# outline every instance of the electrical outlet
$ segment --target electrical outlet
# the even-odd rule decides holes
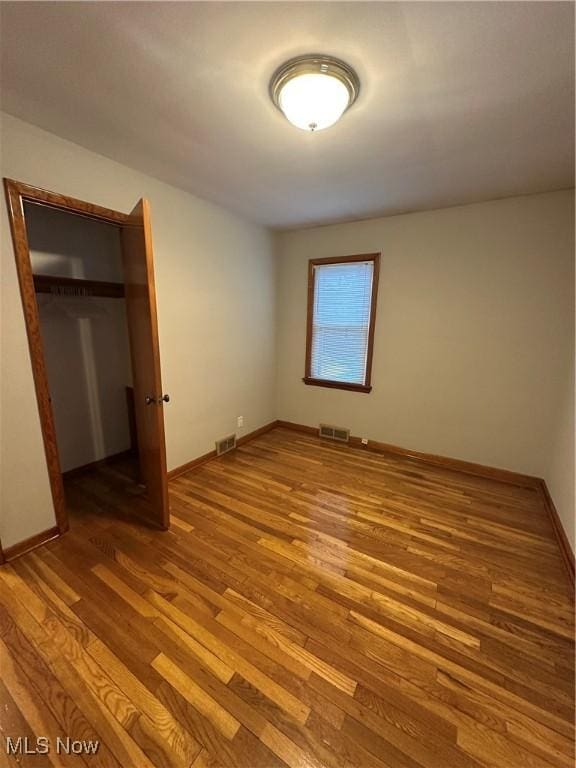
[[[237,419],[237,427],[239,427],[239,428],[244,426],[244,420],[243,416],[238,416]]]
[[[366,438],[361,438],[361,441],[362,445],[368,445],[368,439]]]

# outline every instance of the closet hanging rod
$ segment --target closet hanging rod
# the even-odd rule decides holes
[[[73,296],[88,296],[114,298],[123,298],[125,294],[124,284],[122,283],[73,278],[57,276],[33,274],[35,291],[38,293],[46,293],[58,295]]]

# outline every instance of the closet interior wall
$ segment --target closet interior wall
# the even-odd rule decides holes
[[[115,226],[27,202],[25,213],[33,274],[45,285],[37,296],[44,352],[62,472],[66,472],[129,450],[131,441],[126,389],[132,382],[125,300],[120,295],[123,291],[122,256],[119,230]],[[86,280],[115,284],[117,296],[102,296],[98,287],[87,288],[74,280]],[[65,280],[47,286],[55,276]]]

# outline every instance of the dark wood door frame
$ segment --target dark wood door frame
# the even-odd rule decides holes
[[[31,362],[51,491],[58,532],[63,534],[69,527],[56,435],[45,362],[38,309],[36,298],[25,220],[24,202],[28,202],[61,210],[87,218],[119,226],[126,224],[130,217],[126,214],[5,178],[4,183],[11,231],[28,340]],[[55,529],[49,529],[46,539],[53,538]],[[0,563],[5,560],[0,541]],[[37,541],[38,537],[33,537],[35,547],[43,541]]]

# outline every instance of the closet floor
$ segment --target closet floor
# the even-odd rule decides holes
[[[376,454],[277,428],[236,450],[170,482],[171,531],[154,531],[131,519],[125,472],[110,466],[74,479],[67,489],[72,518],[69,533],[0,569],[0,698],[3,735],[52,738],[52,754],[32,757],[27,764],[194,768],[353,767],[380,768],[573,767],[574,663],[572,594],[539,491],[429,466],[413,460]],[[55,754],[56,737],[100,741],[97,753],[64,760]]]

